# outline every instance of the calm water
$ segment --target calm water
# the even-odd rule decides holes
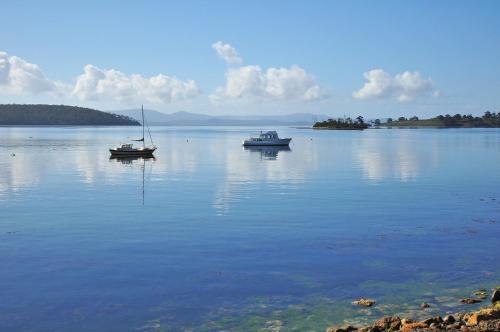
[[[279,128],[280,135],[294,137],[290,150],[244,150],[240,144],[244,138],[257,132],[257,128],[193,128],[153,127],[153,138],[159,147],[155,160],[110,160],[107,148],[135,134],[138,128],[0,128],[0,331],[113,331],[252,330],[273,328],[324,331],[327,325],[375,318],[390,313],[401,313],[417,317],[423,314],[418,307],[423,300],[431,303],[436,312],[461,310],[458,300],[478,288],[500,287],[500,130],[487,129],[326,131]],[[369,310],[353,307],[350,302],[360,297],[376,298],[378,304]]]

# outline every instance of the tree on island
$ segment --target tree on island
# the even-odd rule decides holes
[[[387,120],[386,124],[392,126],[419,126],[450,127],[471,127],[500,128],[500,112],[496,113],[487,110],[482,117],[475,117],[470,114],[465,115],[460,114],[450,115],[451,114],[439,115],[430,119],[424,119],[422,120],[415,116],[409,119],[409,120],[404,117],[399,117],[397,121],[392,121],[392,118]]]
[[[353,121],[351,117],[334,119],[329,119],[325,121],[317,122],[313,126],[313,128],[320,129],[325,129],[348,130],[360,130],[368,128],[369,126],[364,120],[363,116],[359,116]]]

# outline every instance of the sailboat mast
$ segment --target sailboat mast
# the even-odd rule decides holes
[[[144,112],[143,105],[141,105],[142,115],[142,128],[143,134],[142,138],[143,144],[143,148],[145,148],[145,139],[144,139],[145,134],[144,127],[145,129],[144,125],[145,127]]]

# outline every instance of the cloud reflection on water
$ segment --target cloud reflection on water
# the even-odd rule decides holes
[[[373,182],[378,182],[388,179],[395,179],[402,182],[407,182],[417,179],[424,172],[430,168],[436,166],[438,162],[438,154],[434,144],[424,145],[416,141],[414,136],[402,134],[396,140],[382,140],[373,136],[361,139],[354,147],[356,160],[358,161],[363,172],[363,177]]]
[[[348,168],[360,168],[363,178],[373,182],[394,179],[404,182],[415,180],[430,168],[438,166],[439,149],[435,140],[422,144],[422,138],[412,132],[399,132],[395,135],[373,131],[363,135],[344,137],[333,133],[312,139],[297,136],[291,149],[271,148],[242,148],[238,137],[231,132],[200,134],[196,131],[179,131],[157,134],[155,138],[159,147],[152,175],[154,181],[207,181],[211,183],[215,195],[212,205],[218,213],[229,210],[230,203],[252,197],[263,183],[271,190],[279,186],[287,186],[292,189],[307,181],[307,176],[319,177],[354,176]],[[1,146],[0,196],[8,197],[8,193],[17,191],[21,188],[40,186],[42,181],[47,181],[47,175],[56,175],[60,180],[79,181],[90,187],[98,183],[116,184],[125,183],[130,180],[131,169],[115,163],[109,163],[107,149],[117,138],[107,136],[107,132],[66,131],[57,139],[61,132],[46,130],[44,139],[28,138],[31,132],[20,131],[12,137],[6,136]]]
[[[266,147],[242,148],[237,151],[226,150],[224,163],[225,171],[225,179],[217,188],[213,205],[218,214],[225,214],[229,209],[231,204],[246,199],[251,199],[252,196],[261,193],[268,195],[274,190],[286,191],[287,189],[296,188],[299,184],[304,182],[306,177],[306,173],[314,170],[318,168],[318,156],[315,149],[306,149],[300,153],[294,153],[292,149],[288,148]],[[259,190],[257,186],[263,183],[270,185],[267,192]]]

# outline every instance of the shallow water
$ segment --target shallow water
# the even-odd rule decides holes
[[[152,127],[153,138],[159,147],[154,160],[110,160],[107,148],[139,132],[137,128],[2,128],[0,134],[0,331],[114,331],[245,330],[270,329],[323,331],[328,325],[369,320],[385,314],[402,313],[416,317],[437,312],[462,310],[459,300],[476,289],[500,286],[500,129],[404,129],[355,131],[317,131],[279,127],[279,135],[294,137],[290,150],[244,150],[240,141],[262,128],[204,127]],[[369,309],[353,307],[350,302],[360,297],[376,298],[378,305]],[[427,313],[417,308],[423,300],[433,305]]]

